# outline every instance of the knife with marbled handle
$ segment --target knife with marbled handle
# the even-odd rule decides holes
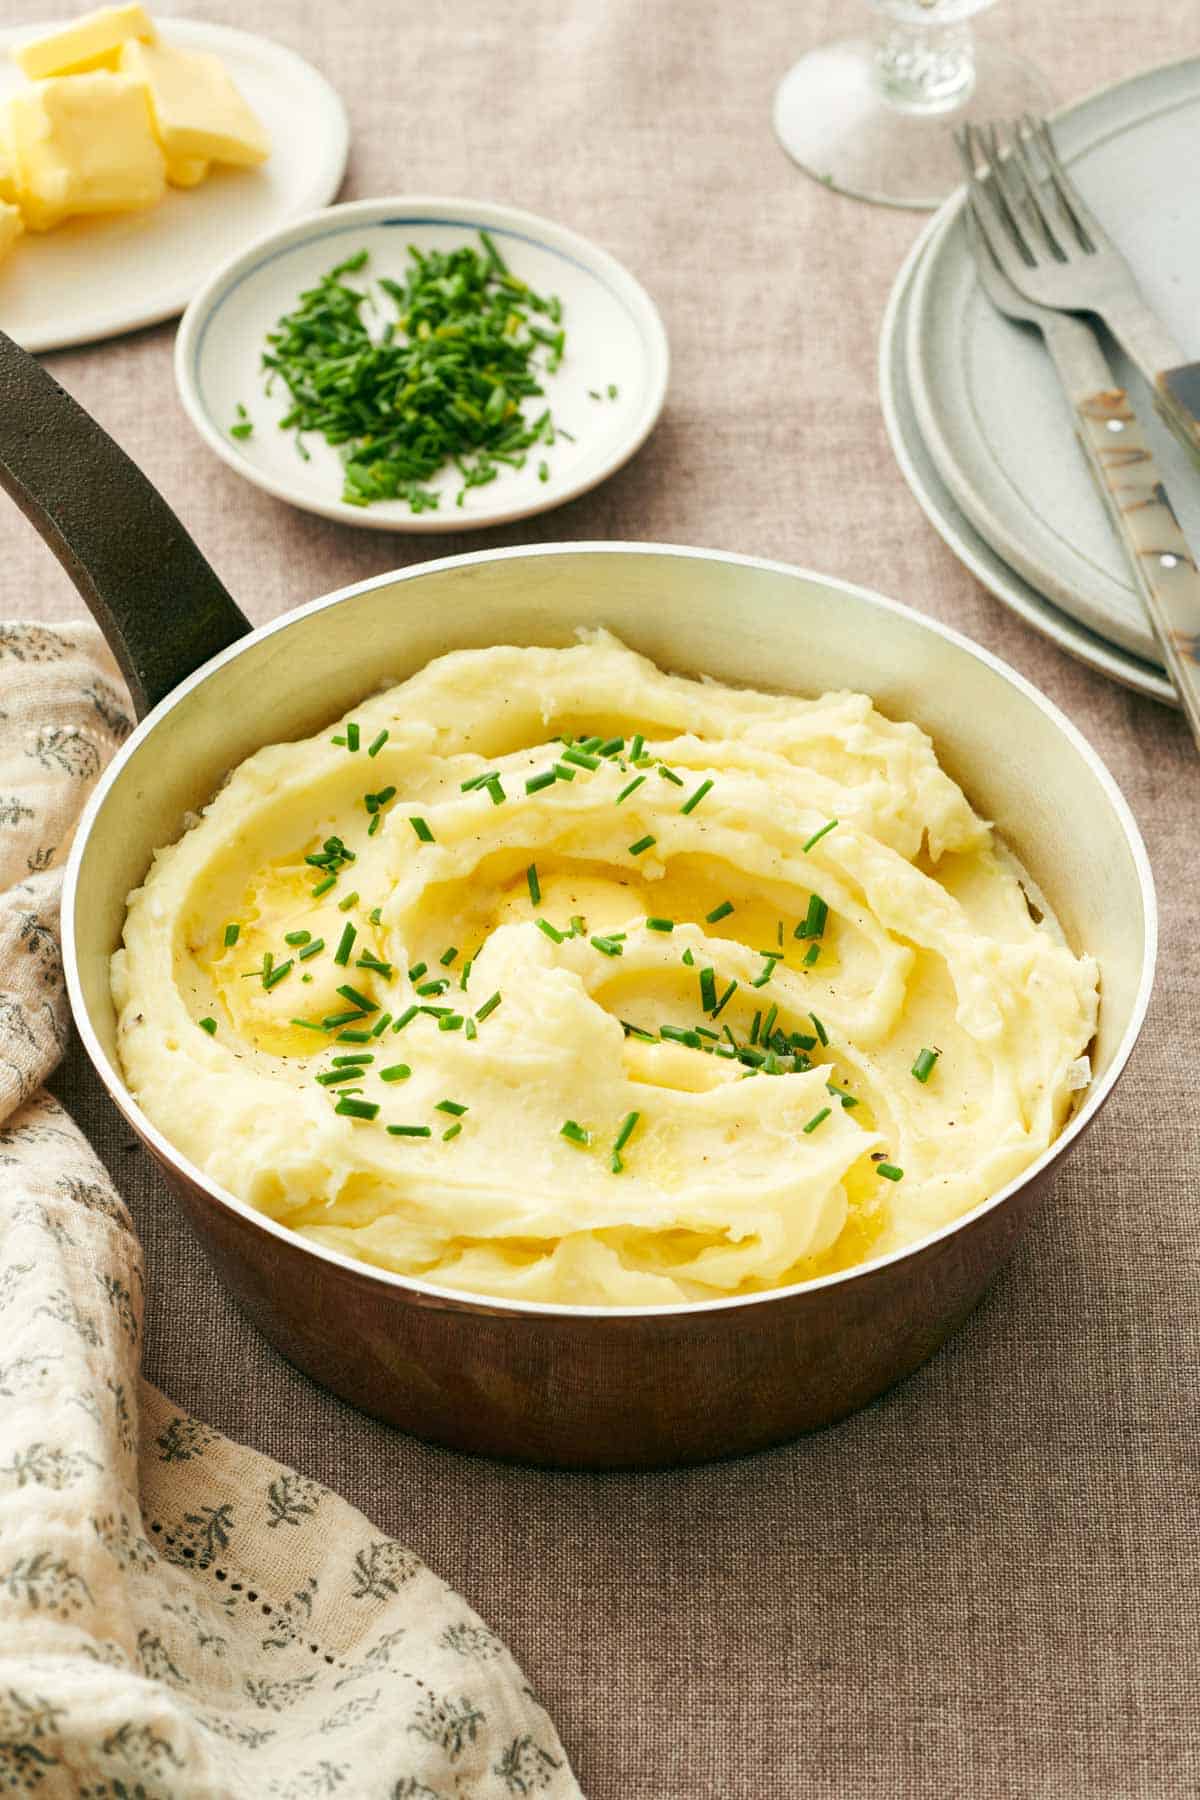
[[[1072,410],[1085,454],[1119,538],[1193,735],[1200,747],[1200,570],[1179,524],[1139,422],[1125,391],[1114,385],[1110,369],[1094,330],[1082,320],[1026,299],[1000,267],[978,223],[973,193],[965,211],[966,232],[982,288],[998,311],[1041,332]]]

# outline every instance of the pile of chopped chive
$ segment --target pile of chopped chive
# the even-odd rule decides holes
[[[375,294],[344,280],[368,263],[365,249],[330,269],[269,334],[262,360],[270,387],[276,376],[286,384],[293,401],[280,426],[297,433],[297,448],[305,455],[302,433],[315,431],[344,452],[344,502],[364,506],[379,500],[403,499],[415,513],[438,508],[440,494],[424,484],[452,463],[463,478],[456,500],[461,505],[468,489],[494,481],[503,465],[521,467],[529,448],[556,440],[549,408],[527,420],[522,402],[543,395],[539,375],[556,371],[566,348],[559,300],[541,296],[512,274],[488,233],[480,231],[481,251],[468,244],[447,252],[409,249],[410,265],[404,282],[380,277],[377,285],[395,305],[396,316],[374,331],[364,322],[363,311],[379,313]]]

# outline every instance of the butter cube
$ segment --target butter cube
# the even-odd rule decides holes
[[[209,161],[204,158],[172,158],[168,157],[166,161],[166,179],[168,184],[180,188],[191,188],[200,184],[207,177],[210,167]]]
[[[218,57],[208,53],[182,50],[130,40],[122,48],[120,63],[121,71],[144,82],[148,92],[155,133],[170,164],[193,158],[244,166],[260,163],[271,153],[268,135],[235,86]]]
[[[154,136],[143,84],[123,75],[97,72],[53,78],[14,93],[9,103],[9,122],[18,193],[25,220],[33,230],[47,230],[70,215],[132,211],[152,206],[162,199],[165,183],[165,162]]]
[[[18,44],[11,50],[12,57],[28,78],[34,80],[106,67],[115,69],[122,44],[129,39],[139,39],[152,44],[156,39],[155,27],[140,4],[102,7],[53,33]]]
[[[16,206],[0,201],[0,258],[7,256],[17,238],[22,234],[24,227],[21,212]]]

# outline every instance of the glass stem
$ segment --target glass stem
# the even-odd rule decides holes
[[[877,13],[875,31],[875,77],[883,96],[900,111],[924,115],[952,110],[965,102],[975,84],[975,56],[973,32],[968,21],[938,22],[933,18],[927,23]]]

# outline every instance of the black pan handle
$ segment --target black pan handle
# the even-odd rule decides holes
[[[0,484],[21,508],[61,562],[101,628],[127,680],[138,716],[144,716],[190,673],[250,630],[250,624],[163,497],[107,433],[34,359],[0,331]]]

